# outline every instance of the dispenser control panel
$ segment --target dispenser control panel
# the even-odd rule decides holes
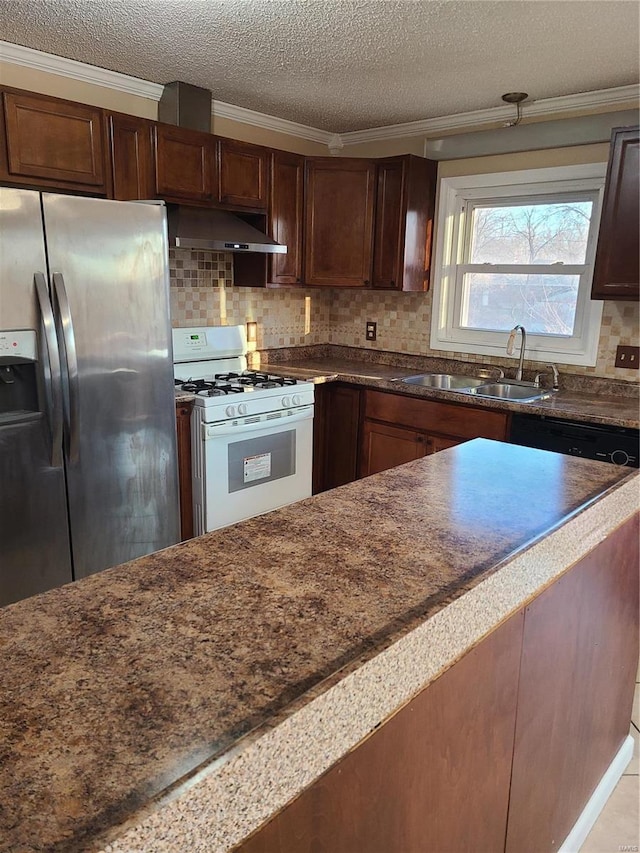
[[[6,362],[10,360],[23,361],[37,361],[37,347],[36,332],[32,330],[6,331],[0,329],[0,359]]]

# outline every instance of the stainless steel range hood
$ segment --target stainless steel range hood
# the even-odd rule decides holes
[[[287,253],[287,246],[276,242],[239,216],[223,210],[204,208],[194,208],[177,205],[167,205],[169,244],[173,247],[210,251],[277,253]]]
[[[287,253],[287,247],[276,242],[260,230],[265,224],[265,215],[236,214],[223,210],[167,204],[169,240],[171,246],[204,251],[220,251],[264,253]],[[180,81],[176,81],[165,85],[159,104],[158,113],[159,121],[205,132],[211,131],[211,92]]]

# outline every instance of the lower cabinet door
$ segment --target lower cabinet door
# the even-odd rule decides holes
[[[435,436],[429,436],[428,443],[428,453],[430,454],[435,453],[448,448],[456,446],[464,441],[465,439],[451,437]]]
[[[365,419],[363,427],[361,465],[360,472],[361,476],[368,476],[425,456],[428,452],[427,439],[424,433],[403,427],[392,426],[371,421]]]

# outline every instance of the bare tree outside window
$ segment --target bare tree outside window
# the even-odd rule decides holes
[[[460,324],[468,329],[507,330],[522,322],[532,333],[571,337],[574,331],[580,276],[586,261],[587,243],[593,206],[592,200],[568,200],[562,202],[518,203],[472,207],[466,263],[462,264],[463,304]]]

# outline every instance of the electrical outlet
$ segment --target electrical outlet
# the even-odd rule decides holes
[[[638,369],[640,366],[640,347],[619,345],[616,350],[615,367],[631,369]]]
[[[367,321],[366,324],[366,341],[375,341],[377,336],[377,322]]]

